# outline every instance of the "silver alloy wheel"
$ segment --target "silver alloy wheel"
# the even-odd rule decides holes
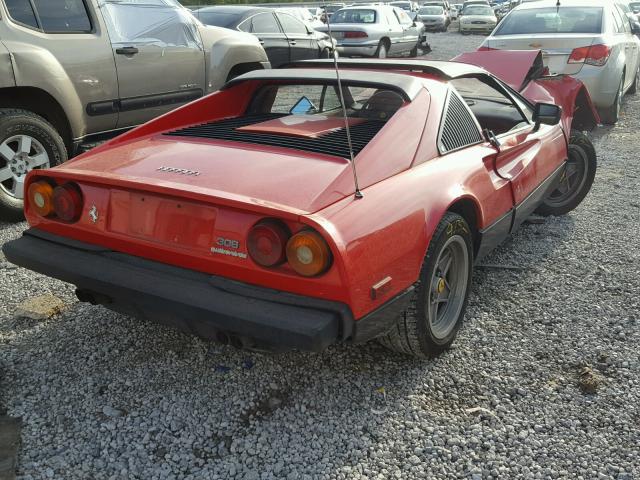
[[[458,320],[464,304],[468,280],[470,259],[466,241],[459,235],[454,235],[448,239],[439,254],[429,287],[426,311],[432,334],[436,339],[443,340],[452,332]]]
[[[0,189],[17,199],[23,199],[24,181],[28,172],[37,168],[50,168],[50,162],[49,156],[44,147],[39,141],[28,135],[15,135],[4,140],[0,145]]]
[[[587,179],[587,175],[589,160],[587,155],[582,148],[570,144],[568,158],[558,186],[555,191],[551,193],[545,202],[549,206],[556,208],[561,208],[571,202],[582,190]]]

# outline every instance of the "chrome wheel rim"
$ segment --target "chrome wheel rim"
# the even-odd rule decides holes
[[[562,174],[558,186],[546,201],[547,205],[558,208],[563,207],[574,199],[582,189],[587,179],[588,159],[587,154],[580,148],[570,144],[569,153],[569,157]]]
[[[382,43],[381,42],[379,49],[378,58],[386,58],[387,56],[386,46]]]
[[[50,162],[49,157],[43,145],[36,139],[28,135],[16,135],[8,138],[0,144],[0,189],[12,197],[19,199],[23,199],[24,181],[26,176],[29,171],[39,168],[50,168]]]
[[[448,239],[439,254],[429,285],[429,296],[427,302],[427,312],[430,329],[432,334],[436,339],[443,340],[451,334],[458,320],[464,304],[468,282],[469,268],[469,255],[465,240],[458,234]]]

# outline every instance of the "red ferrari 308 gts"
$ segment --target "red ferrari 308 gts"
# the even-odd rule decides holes
[[[583,132],[598,122],[583,84],[568,77],[539,77],[532,57],[523,62],[510,62],[505,81],[470,63],[405,60],[340,60],[342,96],[331,60],[294,65],[285,69],[250,72],[230,81],[219,91],[150,122],[54,169],[31,171],[26,184],[25,214],[31,228],[4,248],[7,260],[76,285],[79,299],[129,314],[176,326],[200,336],[248,348],[321,350],[336,342],[361,342],[376,338],[389,348],[422,358],[436,355],[451,345],[464,317],[474,264],[516,229],[530,214],[561,215],[575,208],[589,191],[595,175],[597,155]],[[494,55],[512,55],[514,60],[532,52],[478,52],[467,61],[499,65]],[[356,189],[349,142],[352,146],[360,195]]]

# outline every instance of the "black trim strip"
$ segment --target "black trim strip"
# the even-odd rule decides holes
[[[95,102],[87,104],[86,111],[89,116],[96,116],[156,107],[184,103],[200,98],[204,95],[203,89],[196,89],[182,90],[172,92],[120,99]]]
[[[480,244],[474,260],[476,264],[503,242],[507,238],[511,231],[511,228],[515,211],[515,208],[511,208],[509,211],[484,230],[479,230],[480,238]]]

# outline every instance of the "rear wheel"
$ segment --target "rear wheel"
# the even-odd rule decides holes
[[[416,44],[411,50],[409,53],[409,56],[412,57],[416,57],[418,54],[418,44]]]
[[[378,48],[375,54],[376,58],[387,58],[388,50],[388,46],[385,40],[381,40],[378,46]]]
[[[460,215],[449,212],[443,218],[437,227],[429,246],[422,268],[419,280],[413,293],[410,305],[390,331],[379,339],[380,343],[390,349],[409,355],[422,358],[435,357],[451,346],[460,327],[466,309],[471,282],[473,258],[472,247],[472,237],[468,224]]]
[[[59,164],[67,160],[67,152],[63,140],[53,126],[43,118],[29,111],[14,109],[0,110],[0,220],[19,221],[23,219],[24,182],[28,172],[34,169],[48,168]]]
[[[622,101],[624,94],[624,72],[622,78],[620,81],[619,88],[613,103],[611,106],[603,110],[600,115],[604,124],[612,125],[618,122],[621,109]]]
[[[584,133],[573,130],[571,134],[569,145],[567,162],[558,186],[544,201],[538,208],[536,212],[542,215],[563,215],[571,211],[581,203],[589,192],[594,180],[597,167],[597,160],[595,150],[592,143]]]

